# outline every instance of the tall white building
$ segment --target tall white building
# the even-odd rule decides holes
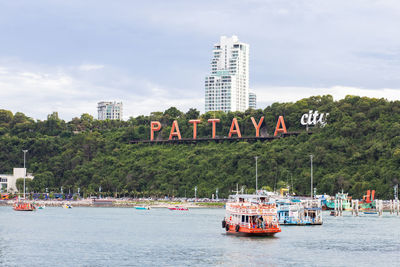
[[[111,119],[112,120],[121,120],[123,115],[123,107],[122,102],[107,102],[103,101],[98,103],[98,119],[101,120]]]
[[[230,37],[222,36],[219,43],[214,45],[213,56],[211,63],[211,74],[205,78],[205,112],[212,111],[245,111],[249,106],[249,45],[245,43],[239,42],[238,37],[234,36]]]

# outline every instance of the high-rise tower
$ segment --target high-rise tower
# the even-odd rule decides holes
[[[214,45],[213,56],[211,63],[211,74],[205,78],[205,112],[212,111],[245,111],[249,106],[249,45],[245,43],[239,42],[238,37],[234,36],[230,37],[222,36],[219,43]]]

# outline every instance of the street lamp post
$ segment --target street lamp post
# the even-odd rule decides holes
[[[313,156],[311,153],[310,157],[311,163],[310,161],[311,169],[311,189],[310,193],[311,195],[311,199],[313,199]]]
[[[22,150],[24,154],[24,199],[26,199],[26,191],[25,186],[26,180],[25,182],[26,178],[26,172],[27,174],[26,169],[26,153],[29,151],[27,150]]]
[[[258,156],[255,156],[256,164],[256,193],[257,195],[258,185],[258,167],[257,169],[258,165],[257,164]]]

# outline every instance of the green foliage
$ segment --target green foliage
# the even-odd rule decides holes
[[[23,193],[24,191],[24,178],[17,178],[16,183],[16,185],[18,192]],[[32,186],[32,180],[28,178],[29,179],[25,179],[25,186],[27,190],[25,191],[27,192],[32,189],[31,184]]]
[[[220,198],[227,197],[240,184],[248,194],[255,191],[255,163],[254,156],[258,156],[258,187],[270,190],[288,186],[298,195],[308,195],[310,190],[310,154],[314,155],[314,183],[318,194],[326,193],[333,194],[343,189],[359,199],[368,189],[376,189],[378,198],[391,198],[393,194],[392,186],[399,182],[400,164],[400,101],[351,96],[335,102],[330,95],[310,97],[293,103],[275,103],[262,110],[248,110],[244,112],[210,112],[201,115],[194,108],[185,113],[173,107],[163,112],[154,112],[147,116],[142,115],[125,121],[95,120],[92,116],[85,114],[68,122],[59,119],[57,113],[50,114],[46,121],[35,121],[18,112],[14,114],[5,110],[0,110],[0,173],[11,173],[14,166],[21,166],[23,162],[22,149],[27,149],[27,168],[36,176],[33,181],[27,180],[29,191],[44,192],[46,187],[51,192],[59,192],[61,187],[76,194],[78,186],[83,196],[97,195],[101,185],[103,196],[162,197],[167,196],[194,197],[194,187],[198,186],[197,196],[210,198],[218,187]],[[130,144],[130,140],[150,140],[150,122],[156,120],[161,122],[162,128],[155,138],[168,139],[173,119],[177,120],[183,138],[192,138],[193,126],[187,122],[191,119],[201,119],[198,129],[198,137],[211,137],[211,125],[207,119],[218,118],[217,135],[221,137],[227,136],[234,116],[238,119],[242,136],[255,136],[255,131],[251,116],[258,122],[263,115],[265,120],[261,135],[273,135],[279,115],[283,115],[289,132],[303,132],[299,135],[274,140],[269,142],[206,142],[194,144],[168,144],[164,145]],[[327,125],[323,128],[311,128],[312,135],[307,134],[300,122],[301,115],[311,110],[330,113]],[[17,187],[21,188],[21,180],[17,180]]]

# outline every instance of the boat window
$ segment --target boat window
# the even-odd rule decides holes
[[[245,220],[244,216],[245,217],[244,215],[240,216],[242,217],[242,222],[246,221]]]
[[[250,222],[249,221],[249,216],[246,216],[246,223]]]

